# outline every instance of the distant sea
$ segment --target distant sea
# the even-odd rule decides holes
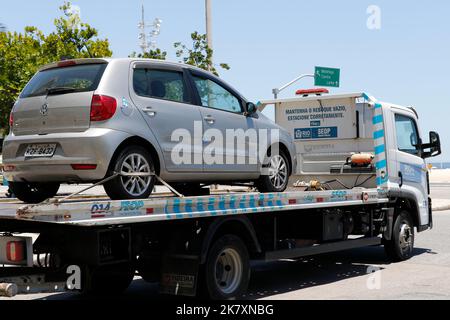
[[[443,162],[439,163],[431,163],[432,166],[439,169],[450,169],[450,162]]]

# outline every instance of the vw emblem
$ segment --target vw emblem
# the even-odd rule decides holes
[[[48,105],[49,104],[45,103],[41,106],[40,110],[40,114],[43,116],[47,116],[48,114]]]

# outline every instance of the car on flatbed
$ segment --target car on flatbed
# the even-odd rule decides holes
[[[20,200],[30,203],[38,203],[56,195],[61,183],[95,183],[121,173],[103,184],[110,199],[141,199],[150,195],[157,180],[154,173],[183,193],[195,194],[205,185],[221,183],[231,184],[240,183],[254,184],[262,192],[279,192],[285,190],[296,163],[293,140],[287,132],[259,112],[254,104],[249,102],[237,91],[216,76],[197,68],[183,64],[145,59],[83,59],[62,61],[42,67],[26,86],[14,106],[10,118],[11,130],[4,143],[3,153],[5,169],[12,191]],[[212,155],[221,157],[222,161],[206,162],[204,152],[215,139],[207,136],[207,131],[224,136],[230,129],[234,134],[232,144],[215,145]],[[279,132],[277,141],[269,139],[258,140],[258,150],[265,154],[261,162],[250,148],[256,144],[245,135],[252,130],[260,132],[266,130]],[[234,139],[243,139],[242,143],[234,143]]]

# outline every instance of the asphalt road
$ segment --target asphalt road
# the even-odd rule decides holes
[[[392,264],[387,261],[383,248],[377,247],[359,249],[336,253],[295,261],[283,261],[267,264],[254,264],[249,292],[245,299],[276,299],[297,300],[320,299],[356,300],[361,299],[446,299],[450,299],[450,239],[449,235],[450,225],[450,211],[436,212],[434,218],[435,226],[433,230],[416,235],[416,247],[413,258],[405,262]],[[147,283],[137,277],[128,290],[122,295],[113,297],[120,300],[151,299],[168,299],[157,294],[157,285]],[[60,300],[101,299],[94,297],[87,297],[73,293],[20,295],[13,300],[32,299]],[[433,198],[450,199],[450,184],[432,186]]]

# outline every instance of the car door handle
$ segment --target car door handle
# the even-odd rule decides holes
[[[214,118],[210,115],[206,116],[205,115],[204,120],[209,124],[214,124],[216,122],[215,118]]]
[[[147,107],[143,109],[144,112],[151,117],[157,116],[156,115],[157,112],[154,109],[150,107]]]
[[[403,186],[403,174],[400,170],[399,172],[399,176],[400,180],[399,187],[402,188]]]

